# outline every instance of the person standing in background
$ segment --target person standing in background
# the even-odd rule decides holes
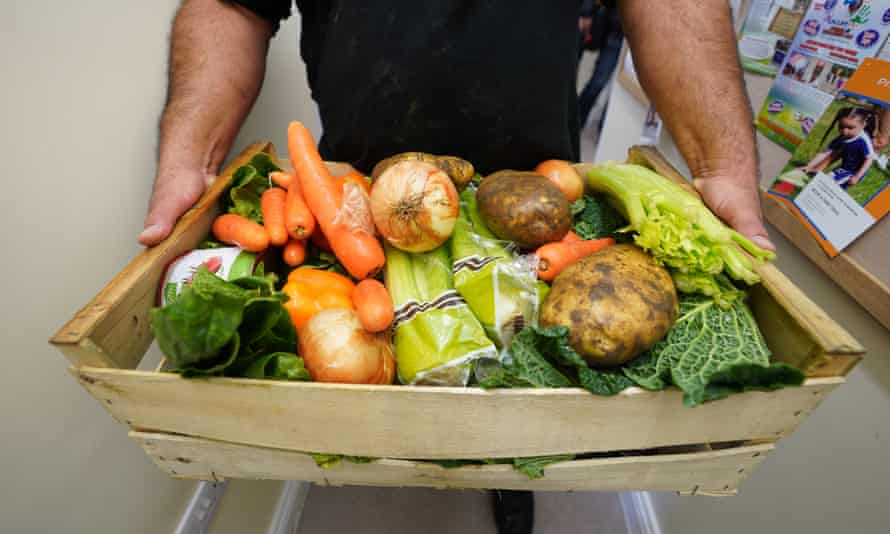
[[[620,56],[624,36],[618,11],[615,7],[605,6],[597,0],[584,0],[582,4],[579,25],[583,38],[584,48],[591,50],[598,50],[598,54],[593,72],[578,97],[579,116],[581,130],[587,124],[590,114],[602,91],[610,81]],[[604,120],[605,110],[602,116],[597,120],[596,132],[601,131]]]

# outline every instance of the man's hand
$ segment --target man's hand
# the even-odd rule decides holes
[[[592,17],[587,16],[583,16],[578,18],[578,26],[579,30],[582,34],[586,34],[589,32],[592,25]]]
[[[618,4],[625,32],[630,45],[641,84],[654,104],[697,180],[695,184],[707,205],[730,226],[765,248],[774,249],[767,237],[760,208],[757,160],[752,112],[744,87],[729,7],[725,1],[674,0],[670,2],[652,2],[648,0],[622,0]]]
[[[175,18],[171,37],[168,95],[160,126],[160,143],[158,171],[144,229],[137,240],[144,245],[155,245],[168,236],[178,218],[198,200],[218,170],[259,92],[264,75],[266,55],[273,28],[272,23],[239,6],[218,0],[185,0]]]
[[[169,235],[179,217],[194,205],[215,177],[198,172],[186,172],[159,174],[156,178],[144,229],[138,237],[140,243],[147,246],[152,246],[157,244]]]
[[[738,177],[726,174],[694,179],[694,185],[701,195],[704,202],[713,212],[730,226],[753,241],[760,247],[770,250],[775,251],[775,247],[770,240],[762,219],[761,212],[759,194],[757,186],[748,185],[753,180],[747,180],[743,177]]]

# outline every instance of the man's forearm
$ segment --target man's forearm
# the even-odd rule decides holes
[[[174,21],[170,49],[168,95],[160,127],[159,176],[170,173],[201,172],[209,176],[215,174],[260,90],[265,70],[265,59],[272,30],[271,24],[243,9],[220,0],[185,0]]]
[[[673,0],[669,2],[653,2],[649,0],[619,0],[620,11],[641,83],[662,117],[695,177],[705,178],[733,168],[756,183],[757,172],[756,151],[750,106],[744,86],[736,49],[730,11],[726,0]]]

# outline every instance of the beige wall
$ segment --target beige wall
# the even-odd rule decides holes
[[[870,351],[864,361],[849,375],[847,383],[840,387],[801,425],[796,433],[784,440],[742,486],[738,496],[723,499],[680,497],[670,494],[655,494],[654,502],[664,534],[798,534],[885,534],[890,532],[890,334],[772,228],[771,235],[779,249],[778,266],[815,301],[854,335]],[[616,83],[607,116],[607,121],[597,159],[622,159],[627,146],[636,142],[646,109]],[[767,146],[761,146],[764,166],[776,168],[777,159],[789,156]],[[677,164],[681,163],[677,149],[666,135],[659,148]],[[764,80],[749,80],[753,85],[762,85]]]
[[[157,117],[163,102],[167,37],[176,0],[130,1],[93,0],[63,3],[6,2],[0,24],[3,81],[0,85],[0,113],[5,176],[2,204],[4,264],[1,342],[5,367],[0,384],[0,419],[3,429],[0,451],[0,532],[150,533],[171,531],[193,484],[167,479],[125,435],[125,431],[66,374],[66,363],[45,340],[139,250],[134,239],[141,227],[153,175]],[[890,472],[890,336],[781,240],[781,267],[837,317],[873,352],[852,376],[794,436],[784,442],[743,487],[740,497],[725,500],[681,499],[663,494],[656,502],[665,532],[672,534],[727,532],[886,533],[890,510],[886,505]],[[302,118],[318,133],[318,123],[296,52],[297,20],[287,23],[273,43],[265,90],[235,145],[270,138],[283,148],[286,121]],[[277,495],[277,483],[235,482],[225,502],[239,504],[252,499],[246,510],[225,503],[213,533],[261,530]],[[609,118],[602,157],[619,158],[638,134],[642,110],[618,89]]]
[[[140,250],[134,239],[141,228],[155,168],[156,124],[165,94],[166,53],[170,22],[177,0],[126,1],[38,2],[4,2],[0,26],[0,49],[2,53],[0,92],[0,145],[5,163],[0,215],[3,223],[2,327],[0,331],[4,368],[0,380],[0,532],[154,533],[171,531],[194,484],[166,478],[126,436],[126,432],[66,373],[66,361],[45,340]],[[239,147],[254,139],[271,138],[282,147],[287,119],[302,118],[318,133],[318,119],[309,97],[296,47],[298,21],[290,21],[274,40],[266,89],[237,142]],[[243,485],[230,493],[264,500],[247,507],[266,522],[277,495],[278,483]],[[242,518],[225,509],[228,518]],[[212,532],[228,531],[217,525]]]

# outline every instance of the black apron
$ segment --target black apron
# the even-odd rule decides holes
[[[306,64],[313,99],[318,103],[324,133],[319,145],[323,158],[347,162],[366,172],[380,160],[402,151],[418,151],[459,156],[471,161],[482,174],[505,168],[530,169],[543,160],[553,158],[578,160],[579,151],[576,85],[579,1],[573,0],[510,2],[503,0],[385,0],[377,2],[296,0],[302,16],[301,54]]]

